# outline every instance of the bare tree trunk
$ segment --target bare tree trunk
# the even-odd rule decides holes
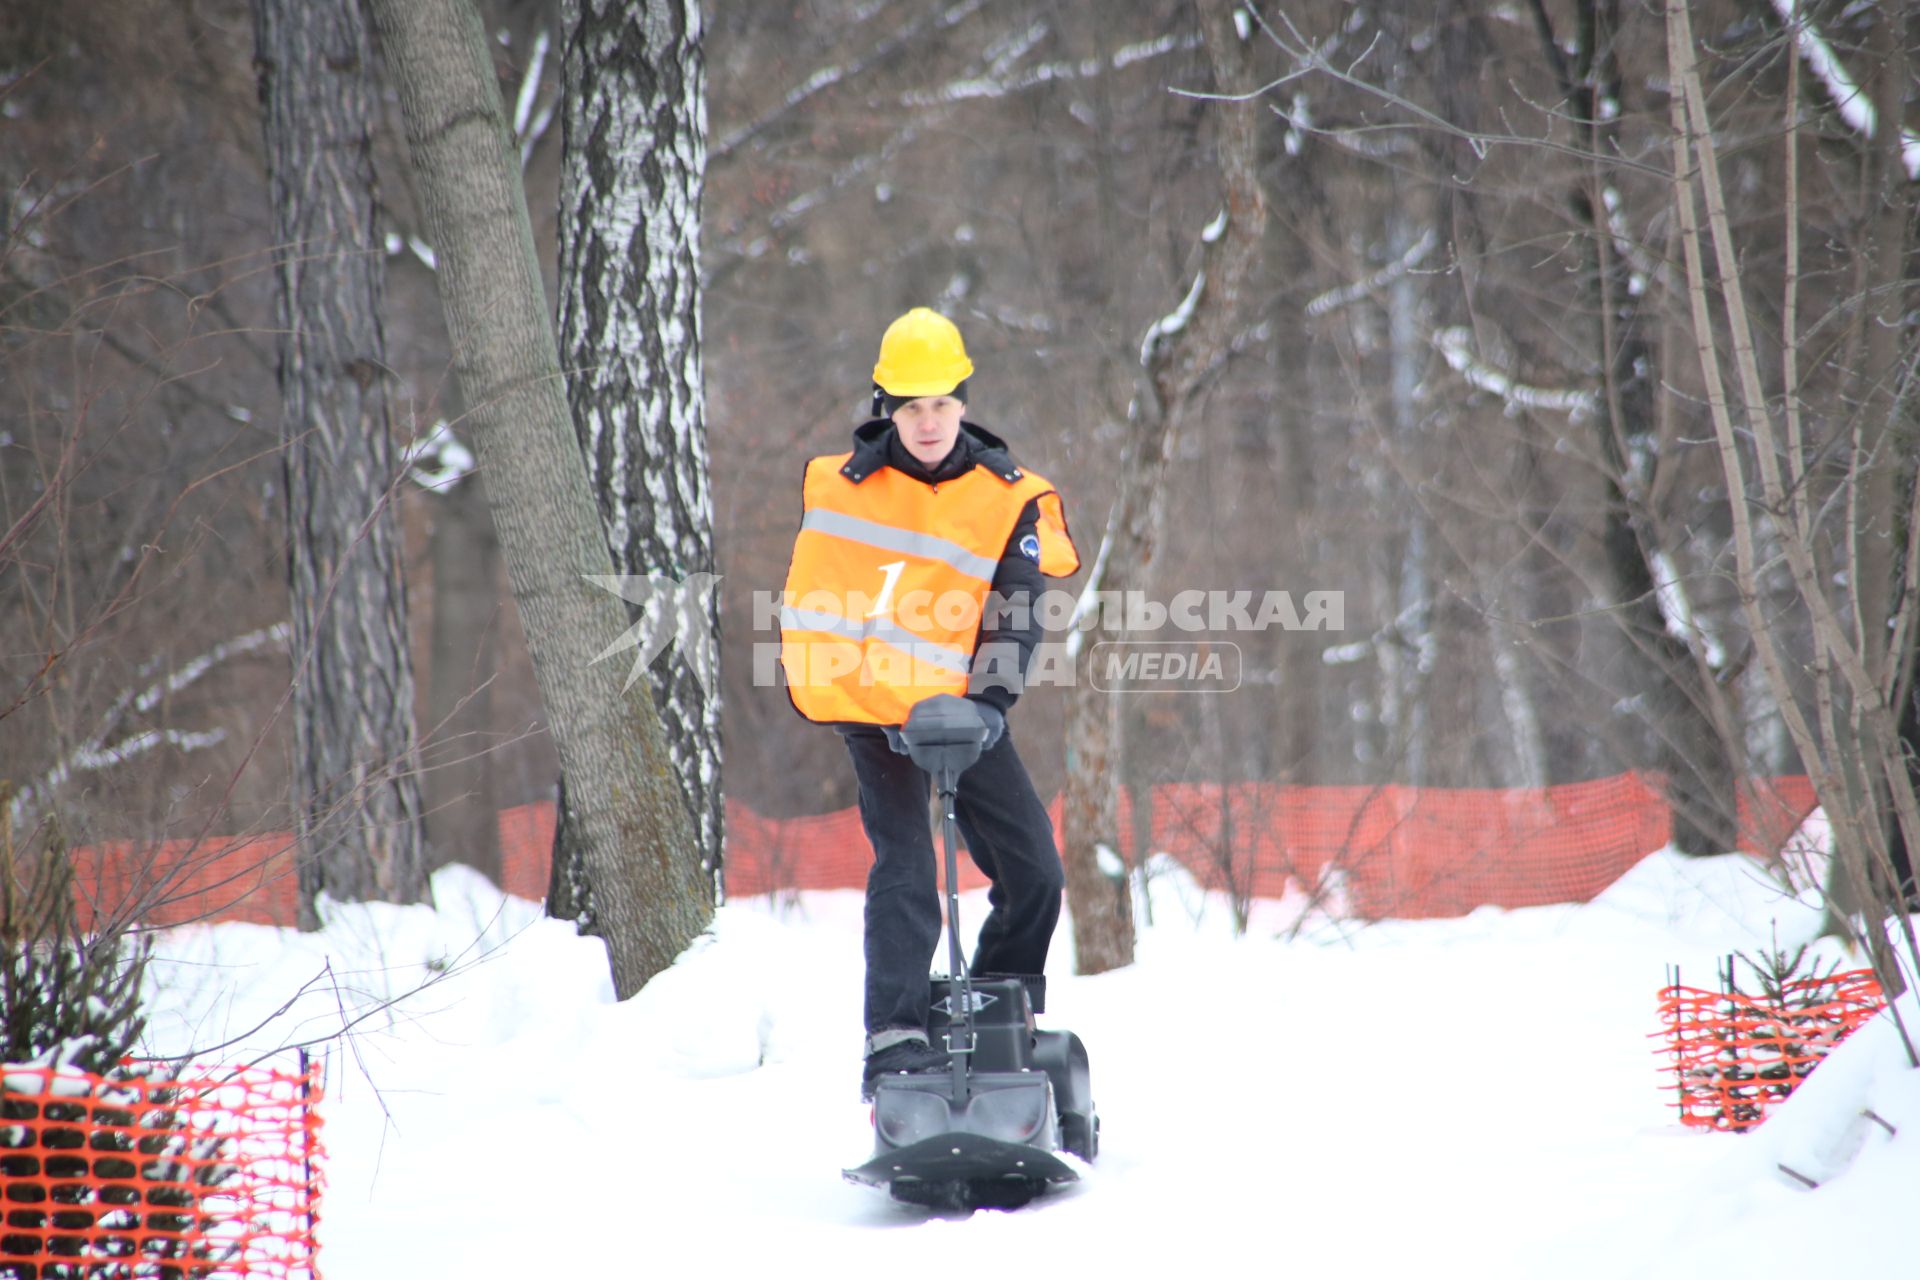
[[[1399,564],[1398,598],[1392,615],[1412,645],[1408,662],[1391,664],[1391,676],[1400,686],[1382,701],[1398,708],[1387,729],[1401,757],[1403,779],[1414,787],[1430,784],[1428,754],[1431,745],[1429,708],[1435,651],[1441,647],[1436,631],[1445,624],[1434,601],[1429,563],[1431,520],[1417,492],[1404,507],[1408,535]],[[1390,424],[1396,448],[1417,438],[1419,427],[1415,398],[1427,347],[1419,314],[1420,298],[1413,279],[1403,272],[1387,288]],[[1404,205],[1397,199],[1388,216],[1389,261],[1401,260],[1414,240]]]
[[[1276,680],[1272,702],[1271,767],[1262,774],[1284,785],[1303,785],[1314,780],[1310,767],[1322,742],[1321,704],[1326,669],[1319,655],[1324,642],[1320,633],[1280,631],[1271,637]],[[1313,414],[1305,409],[1312,397],[1299,397],[1299,389],[1278,381],[1268,394],[1276,397],[1271,409],[1277,429],[1259,435],[1272,479],[1271,495],[1282,513],[1280,524],[1293,548],[1305,553],[1315,545],[1315,471],[1311,440]],[[1291,269],[1290,265],[1269,267],[1269,273]]]
[[[618,574],[681,579],[714,572],[713,525],[702,367],[699,220],[706,150],[705,71],[698,0],[569,0],[564,9],[564,164],[560,220],[561,337],[574,423]],[[695,845],[686,851],[719,892],[724,840],[718,654],[683,648],[657,659],[649,681],[676,776],[694,826]],[[671,611],[634,609],[634,621],[643,627],[671,626]],[[717,593],[709,592],[702,603],[716,650],[719,626]],[[591,884],[582,887],[577,903],[591,915]],[[557,841],[556,857],[570,859],[571,847]],[[576,869],[556,873],[578,881]]]
[[[1818,529],[1807,488],[1795,474],[1804,461],[1781,447],[1762,384],[1703,85],[1698,71],[1689,14],[1684,0],[1668,0],[1666,10],[1673,99],[1675,202],[1695,338],[1720,457],[1731,492],[1736,564],[1742,602],[1751,620],[1755,650],[1833,828],[1835,873],[1863,905],[1859,918],[1844,916],[1836,923],[1867,956],[1886,991],[1899,994],[1920,970],[1920,946],[1904,896],[1889,891],[1895,878],[1874,790],[1884,787],[1909,845],[1920,833],[1920,801],[1901,745],[1898,714],[1874,672],[1892,672],[1885,650],[1902,651],[1885,629],[1871,636],[1843,619],[1844,592],[1818,562],[1808,535]],[[1817,644],[1831,662],[1814,688],[1818,717],[1811,724],[1797,704],[1782,654],[1759,606],[1758,560],[1735,407],[1750,440],[1766,508],[1785,517],[1780,542],[1798,597],[1811,614]],[[1699,216],[1693,189],[1697,173],[1729,337],[1728,370],[1715,348]],[[1860,591],[1859,528],[1850,519],[1845,581]],[[1870,454],[1857,454],[1848,462],[1848,485],[1865,485],[1864,469],[1889,462]],[[1889,1008],[1913,1063],[1920,1064],[1920,1045],[1901,1017],[1897,1000]],[[1906,577],[1897,635],[1912,618],[1912,572]],[[1844,700],[1852,719],[1843,731],[1834,708]],[[1868,782],[1864,791],[1848,778],[1855,769]],[[1739,393],[1737,403],[1726,392],[1729,372]]]
[[[1151,868],[1155,777],[1149,766],[1146,739],[1147,727],[1136,708],[1116,708],[1115,740],[1113,750],[1118,759],[1114,766],[1129,799],[1133,856],[1129,864],[1143,892],[1141,917],[1150,928],[1154,922],[1151,888],[1153,873]]]
[[[492,685],[496,667],[495,642],[500,621],[496,587],[499,550],[481,476],[471,473],[442,488],[432,500],[433,527],[429,547],[433,581],[428,706],[431,740],[423,744],[428,833],[435,865],[458,861],[481,872],[505,887],[493,770]]]
[[[1235,848],[1237,836],[1231,805],[1232,787],[1235,774],[1217,698],[1201,696],[1202,731],[1207,740],[1203,750],[1211,755],[1217,787],[1217,829],[1214,849],[1216,869],[1227,892],[1235,936],[1245,935],[1250,921],[1252,858],[1238,856]]]
[[[1541,7],[1535,6],[1547,56],[1559,72],[1579,146],[1592,159],[1577,175],[1570,199],[1575,215],[1584,226],[1589,303],[1597,319],[1598,365],[1603,377],[1603,411],[1592,418],[1606,493],[1600,535],[1606,575],[1608,613],[1624,638],[1632,693],[1646,732],[1633,736],[1647,754],[1640,761],[1665,774],[1675,848],[1694,855],[1729,852],[1736,843],[1737,748],[1726,720],[1725,701],[1691,640],[1682,638],[1690,620],[1669,616],[1654,565],[1678,566],[1661,545],[1658,515],[1651,504],[1659,464],[1655,400],[1660,358],[1640,298],[1614,248],[1606,163],[1624,89],[1616,56],[1618,0],[1579,0],[1571,43],[1572,64],[1566,63]],[[1684,590],[1684,584],[1669,583],[1668,591]]]
[[[1180,310],[1158,323],[1143,347],[1144,362],[1130,415],[1120,486],[1087,590],[1122,593],[1145,582],[1157,550],[1153,533],[1162,480],[1182,426],[1205,384],[1223,361],[1239,314],[1242,286],[1256,274],[1268,213],[1258,181],[1254,108],[1242,103],[1217,103],[1216,144],[1226,188],[1226,210],[1204,238],[1200,269]],[[1099,848],[1119,849],[1114,750],[1114,704],[1108,693],[1095,689],[1084,669],[1069,698],[1067,783],[1063,806],[1063,847],[1078,973],[1098,973],[1132,962],[1134,938],[1131,897],[1126,876],[1108,876],[1100,865]],[[1203,15],[1206,44],[1221,91],[1248,89],[1246,59],[1228,7],[1211,7]],[[1082,633],[1090,664],[1094,646],[1111,635],[1104,625]]]
[[[1906,476],[1915,447],[1911,401],[1913,372],[1906,367],[1909,341],[1907,255],[1913,206],[1903,166],[1903,122],[1909,75],[1904,10],[1896,6],[1881,13],[1871,51],[1876,69],[1872,89],[1878,119],[1887,123],[1870,144],[1870,192],[1873,203],[1867,250],[1873,260],[1871,302],[1863,307],[1864,352],[1853,432],[1854,465],[1848,482],[1853,514],[1849,581],[1859,646],[1868,675],[1891,699],[1904,682],[1905,654],[1891,651],[1889,623],[1900,594],[1898,561],[1909,526],[1900,480]],[[1899,886],[1912,875],[1900,865],[1909,855],[1889,801],[1888,781],[1869,774],[1862,789],[1888,836],[1887,862],[1874,864],[1870,874],[1839,878],[1837,902],[1854,913],[1866,908],[1847,887],[1865,887],[1883,905],[1905,895]],[[1873,760],[1873,739],[1857,703],[1850,705],[1859,759]],[[1912,709],[1895,704],[1895,718],[1904,726],[1911,723]]]
[[[1901,9],[1886,9],[1874,26],[1874,108],[1885,123],[1869,147],[1869,196],[1872,205],[1866,250],[1872,259],[1870,301],[1863,307],[1864,359],[1859,371],[1854,424],[1855,483],[1852,488],[1855,568],[1851,577],[1853,609],[1868,676],[1884,684],[1888,654],[1884,640],[1896,597],[1895,538],[1900,525],[1894,488],[1902,468],[1896,449],[1913,445],[1906,414],[1908,379],[1903,367],[1906,342],[1906,258],[1909,222],[1913,211],[1902,166],[1902,129],[1909,76]]]
[[[388,372],[381,318],[385,266],[375,232],[371,134],[374,94],[370,39],[356,0],[254,0],[257,60],[276,242],[278,378],[282,398],[293,659],[294,805],[299,844],[299,924],[317,928],[316,898],[418,902],[427,896],[405,590],[398,525],[391,502],[396,470],[386,389]]]
[[[1909,636],[1907,651],[1903,660],[1905,672],[1900,685],[1898,740],[1905,765],[1908,784],[1920,795],[1920,651]],[[1916,882],[1912,853],[1902,824],[1889,804],[1888,825],[1888,871],[1896,894],[1906,905],[1909,914],[1920,910],[1920,882]],[[1907,524],[1920,519],[1920,510],[1910,508],[1906,514]]]
[[[1062,831],[1063,860],[1074,935],[1076,972],[1086,974],[1103,972],[1132,963],[1134,938],[1130,887],[1127,876],[1111,874],[1111,861],[1103,867],[1099,849],[1119,850],[1118,809],[1114,792],[1117,705],[1110,693],[1092,688],[1090,679],[1093,645],[1089,643],[1088,657],[1068,698],[1066,780],[1063,798]],[[1096,642],[1102,632],[1092,632],[1082,638]]]
[[[1523,667],[1525,644],[1514,636],[1510,624],[1489,620],[1486,637],[1491,650],[1498,690],[1498,698],[1509,736],[1512,767],[1508,785],[1525,788],[1542,788],[1550,781],[1548,753],[1534,698]]]
[[[612,563],[575,440],[511,136],[478,14],[465,0],[370,0],[402,107],[459,379],[480,464],[488,480],[494,519],[568,792],[582,862],[594,885],[600,932],[607,944],[616,995],[624,1000],[671,963],[712,918],[712,883],[689,854],[694,839],[667,757],[652,701],[644,689],[623,690],[624,668],[594,658],[629,625],[624,607],[587,578],[611,573]]]

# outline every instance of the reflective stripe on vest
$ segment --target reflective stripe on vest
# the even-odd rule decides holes
[[[883,467],[856,485],[839,472],[848,454],[813,459],[806,470],[804,515],[783,596],[781,657],[790,695],[801,713],[814,721],[899,724],[918,701],[939,693],[965,693],[982,614],[1001,556],[1027,502],[1039,502],[1038,556],[1042,572],[1064,577],[1079,567],[1058,495],[1044,479],[1027,472],[1012,482],[981,466],[934,487]]]
[[[902,628],[881,621],[869,619],[857,621],[818,611],[782,607],[781,618],[782,631],[807,631],[831,634],[860,643],[873,639],[882,641],[918,660],[964,676],[970,672],[971,655],[959,649],[919,640]]]
[[[807,512],[803,520],[802,530],[815,529],[841,538],[865,543],[882,549],[945,562],[963,574],[990,582],[998,565],[998,556],[984,557],[975,554],[959,544],[932,535],[905,530],[842,512],[813,510]]]

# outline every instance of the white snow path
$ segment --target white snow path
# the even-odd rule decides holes
[[[1076,979],[1062,922],[1043,1025],[1074,1028],[1088,1045],[1103,1126],[1103,1154],[1079,1184],[1020,1211],[943,1220],[842,1181],[837,1171],[870,1155],[866,1105],[858,1101],[859,895],[820,893],[781,913],[762,898],[725,907],[712,934],[631,1002],[613,1003],[600,947],[456,870],[435,880],[441,908],[341,907],[318,936],[231,925],[176,931],[163,940],[155,1048],[246,1025],[330,960],[348,991],[315,993],[266,1034],[282,1039],[323,1028],[339,1006],[409,987],[427,958],[456,956],[478,936],[488,955],[361,1027],[346,1054],[335,1050],[326,1110],[330,1189],[322,1220],[323,1271],[357,1279],[649,1270],[683,1259],[712,1276],[840,1274],[889,1258],[935,1267],[933,1247],[1039,1274],[1140,1274],[1164,1264],[1256,1274],[1541,1276],[1701,1275],[1699,1249],[1839,1202],[1777,1185],[1757,1139],[1682,1132],[1662,1090],[1655,999],[1670,962],[1701,986],[1726,952],[1810,937],[1816,913],[1765,883],[1744,859],[1692,862],[1657,853],[1594,904],[1364,927],[1320,921],[1292,942],[1275,937],[1293,922],[1284,904],[1260,904],[1250,937],[1230,938],[1223,905],[1167,878],[1132,968]],[[1898,1185],[1857,1194],[1886,1213],[1905,1193]],[[962,910],[977,923],[985,900],[970,894]]]

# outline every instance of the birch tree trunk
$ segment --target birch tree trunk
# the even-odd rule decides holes
[[[489,490],[495,525],[564,777],[579,856],[594,885],[600,932],[607,946],[616,995],[624,1000],[673,960],[712,918],[711,882],[691,855],[693,835],[670,767],[651,699],[643,688],[623,689],[626,672],[620,662],[595,662],[596,655],[629,626],[618,599],[587,580],[614,567],[575,441],[511,135],[479,15],[465,0],[371,0],[371,7],[402,107],[426,225],[437,255],[439,283],[467,419]]]
[[[1144,584],[1155,554],[1155,514],[1166,466],[1202,386],[1223,360],[1240,313],[1242,284],[1255,276],[1268,212],[1257,176],[1256,108],[1247,103],[1216,102],[1216,146],[1226,190],[1226,209],[1204,237],[1199,272],[1182,307],[1157,324],[1143,345],[1143,366],[1129,419],[1120,484],[1087,589],[1119,594]],[[1120,850],[1114,750],[1115,699],[1093,686],[1088,672],[1095,646],[1117,634],[1104,623],[1079,634],[1087,657],[1069,698],[1067,779],[1063,807],[1063,856],[1073,923],[1077,973],[1097,973],[1132,963],[1134,944],[1131,896],[1126,875],[1111,876],[1101,867],[1100,848]],[[1202,17],[1208,53],[1220,92],[1249,89],[1246,56],[1228,6],[1209,6]]]
[[[387,364],[381,318],[385,266],[375,232],[371,136],[375,97],[370,38],[356,0],[255,0],[256,53],[275,239],[276,321],[288,530],[294,727],[293,796],[298,843],[299,924],[317,929],[316,898],[418,902],[427,895],[401,539],[391,500],[397,474],[386,388]]]
[[[705,68],[698,0],[569,0],[564,7],[564,158],[560,218],[560,338],[575,429],[618,574],[681,579],[714,572],[713,527],[702,366],[699,222],[706,149]],[[701,601],[711,642],[703,653],[691,650],[698,638],[684,635],[655,662],[648,681],[684,802],[693,822],[694,844],[684,852],[719,892],[724,834],[717,640],[717,592]],[[567,841],[556,841],[555,854],[584,928],[591,929],[594,895]],[[672,625],[672,610],[634,608],[633,619],[642,628]]]

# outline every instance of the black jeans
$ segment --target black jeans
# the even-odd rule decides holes
[[[930,964],[939,941],[942,914],[936,877],[937,848],[929,818],[930,777],[906,756],[893,752],[880,730],[843,730],[858,781],[860,814],[876,857],[867,884],[864,936],[866,975],[864,1014],[867,1032],[927,1026]],[[981,925],[969,972],[1041,975],[1061,908],[1064,875],[1049,817],[1007,733],[959,778],[955,807],[958,826],[972,859],[991,881],[988,916]]]

